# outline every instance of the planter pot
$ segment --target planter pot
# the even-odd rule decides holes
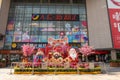
[[[110,62],[110,66],[113,67],[119,67],[119,63],[117,62]]]
[[[118,67],[120,67],[120,61],[118,64]]]
[[[6,63],[0,62],[0,68],[6,67]]]

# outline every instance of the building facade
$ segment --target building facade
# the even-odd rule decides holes
[[[116,59],[116,52],[119,52],[120,47],[114,47],[115,43],[115,42],[112,35],[112,31],[110,19],[109,14],[109,4],[108,6],[109,1],[113,2],[116,0],[1,0],[2,5],[1,3],[0,18],[0,34],[1,32],[5,36],[4,40],[0,40],[0,47],[4,51],[0,53],[8,53],[5,51],[9,51],[11,53],[16,53],[21,49],[21,45],[28,43],[32,45],[36,46],[36,48],[42,48],[46,46],[48,38],[51,37],[57,39],[61,37],[60,33],[64,33],[65,34],[63,35],[68,37],[69,43],[71,46],[75,48],[80,47],[87,43],[91,46],[93,46],[96,50],[100,50],[104,51],[105,50],[110,51],[112,59]]]

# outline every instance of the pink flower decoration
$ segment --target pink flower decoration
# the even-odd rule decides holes
[[[93,49],[90,45],[89,47],[87,44],[83,46],[84,47],[79,48],[79,50],[83,55],[87,56],[94,53]]]
[[[27,57],[28,56],[32,55],[33,52],[35,47],[33,46],[28,45],[30,44],[24,44],[22,47],[23,55]]]

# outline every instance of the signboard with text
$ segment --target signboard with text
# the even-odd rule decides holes
[[[79,21],[79,15],[77,14],[32,14],[32,21]]]
[[[112,34],[113,43],[113,47],[117,49],[118,48],[120,48],[120,0],[107,0],[108,4],[108,9],[109,15],[110,23]]]

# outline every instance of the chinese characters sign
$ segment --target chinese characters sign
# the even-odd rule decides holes
[[[77,14],[32,14],[32,21],[79,21],[79,15]]]
[[[108,8],[110,21],[111,28],[112,34],[113,44],[114,48],[120,48],[120,0],[107,0],[108,4]]]

